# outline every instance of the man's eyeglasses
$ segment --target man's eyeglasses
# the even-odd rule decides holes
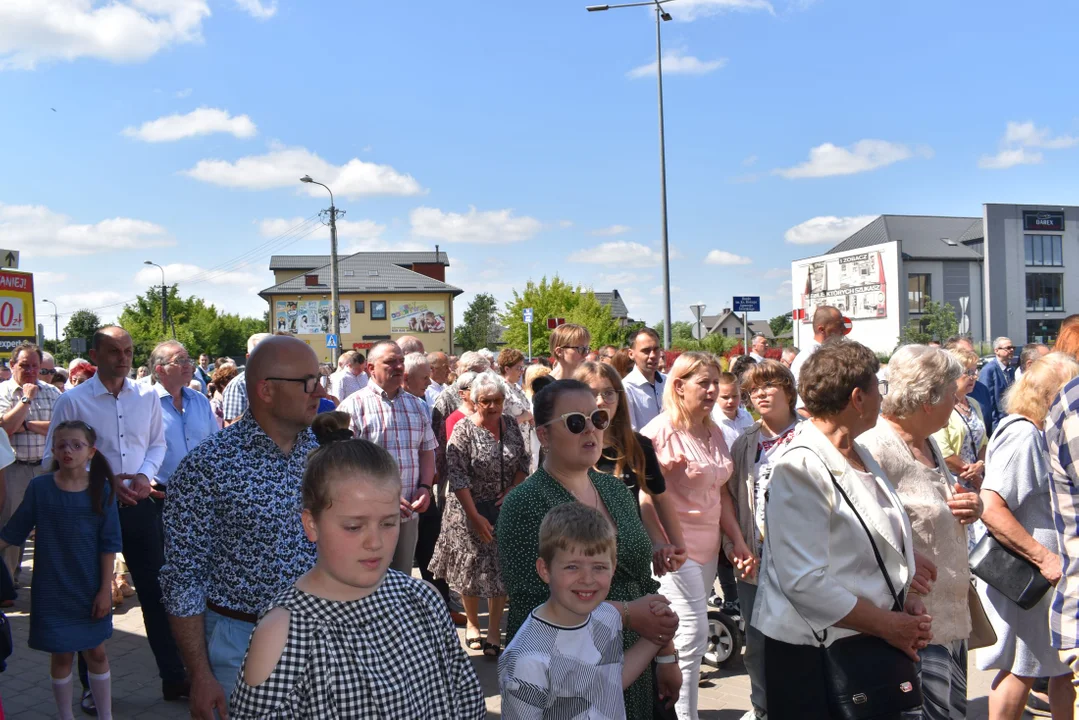
[[[54,375],[56,371],[54,369],[41,368],[39,371],[39,375],[48,376]]]
[[[584,432],[589,421],[596,430],[603,430],[609,425],[610,421],[609,417],[606,411],[602,410],[597,410],[589,415],[579,412],[573,412],[564,414],[549,421],[538,427],[543,427],[561,421],[571,433],[576,435]]]
[[[173,365],[181,367],[190,367],[196,364],[191,358],[177,358],[179,359],[174,359],[167,363],[164,364],[168,365]]]
[[[878,380],[879,391],[881,396],[885,396],[888,394],[889,382],[886,380]]]
[[[319,376],[309,376],[302,378],[267,377],[266,381],[277,381],[296,382],[303,383],[305,393],[312,394],[318,386]]]
[[[997,349],[1001,350],[1006,350],[1006,351],[1015,349],[1014,345],[1009,345],[1005,346],[1002,346]]]

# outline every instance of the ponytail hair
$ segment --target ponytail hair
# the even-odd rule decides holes
[[[103,454],[99,452],[95,452],[89,463],[89,485],[88,489],[94,514],[105,515],[105,505],[106,499],[113,500],[113,485],[115,477],[110,464]],[[62,422],[53,428],[53,437],[58,431],[69,430],[75,430],[82,433],[90,447],[96,447],[96,433],[91,426],[80,420],[71,420]],[[58,470],[59,464],[54,457],[52,471]]]

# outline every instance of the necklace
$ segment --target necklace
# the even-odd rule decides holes
[[[601,501],[594,483],[589,478],[588,483],[594,499],[594,503],[587,502],[558,478],[556,474],[552,472],[547,467],[543,467],[545,471],[568,491],[576,500],[582,504],[602,512]]]

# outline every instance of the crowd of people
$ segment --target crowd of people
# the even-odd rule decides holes
[[[750,353],[730,359],[703,352],[665,353],[654,330],[637,329],[624,347],[593,348],[587,328],[567,323],[550,333],[549,360],[528,361],[518,350],[430,353],[411,335],[341,354],[336,369],[320,363],[309,346],[286,333],[253,335],[243,364],[191,354],[175,339],[158,344],[140,374],[129,334],[115,325],[96,332],[88,360],[77,359],[61,377],[52,358],[30,343],[12,351],[9,379],[0,384],[1,574],[19,584],[24,545],[34,532],[30,647],[47,653],[59,717],[72,718],[78,665],[84,713],[113,717],[107,645],[113,604],[136,592],[166,701],[188,700],[192,718],[481,718],[487,711],[468,649],[497,665],[504,717],[698,718],[699,670],[709,642],[709,610],[720,606],[746,620],[745,665],[751,686],[752,718],[846,718],[850,703],[871,703],[878,718],[946,720],[965,717],[968,650],[979,668],[997,671],[988,703],[992,720],[1018,720],[1028,707],[1072,718],[1079,661],[1079,464],[1079,315],[1065,322],[1055,347],[1016,347],[1001,337],[983,368],[967,337],[900,347],[882,368],[874,352],[846,338],[842,313],[824,305],[812,316],[813,340],[801,351],[753,337]],[[977,560],[992,543],[1004,547],[1054,588],[1022,604]]]

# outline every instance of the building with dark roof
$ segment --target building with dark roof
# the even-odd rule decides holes
[[[623,326],[627,325],[630,321],[628,309],[618,290],[616,288],[610,292],[593,292],[599,303],[610,308],[612,317]]]
[[[453,299],[464,291],[445,282],[445,270],[449,265],[448,256],[436,248],[433,252],[363,252],[338,258],[340,304],[341,348],[365,350],[380,340],[395,339],[406,334],[415,335],[423,339],[426,350],[449,352],[453,329]],[[329,319],[331,270],[329,255],[272,256],[269,267],[275,276],[275,284],[259,293],[270,305],[271,329],[292,332],[309,343],[324,360],[330,357],[325,336],[331,332]]]
[[[701,321],[705,334],[717,334],[727,337],[734,337],[740,341],[744,339],[745,324],[743,322],[742,315],[734,312],[728,308],[724,308],[718,315],[702,315]],[[758,334],[765,336],[768,340],[774,340],[775,336],[768,322],[764,320],[748,320],[748,336],[751,338]]]
[[[852,322],[851,337],[883,353],[895,348],[902,327],[922,314],[928,300],[948,302],[956,312],[961,332],[980,342],[1007,335],[1016,343],[1053,342],[1068,308],[1079,309],[1079,288],[1065,288],[1064,267],[1079,265],[1079,208],[1026,205],[984,204],[982,217],[882,215],[823,254],[792,262],[793,305],[805,318],[795,322],[794,341],[798,346],[813,336],[809,321],[816,306],[824,304],[837,306]]]

